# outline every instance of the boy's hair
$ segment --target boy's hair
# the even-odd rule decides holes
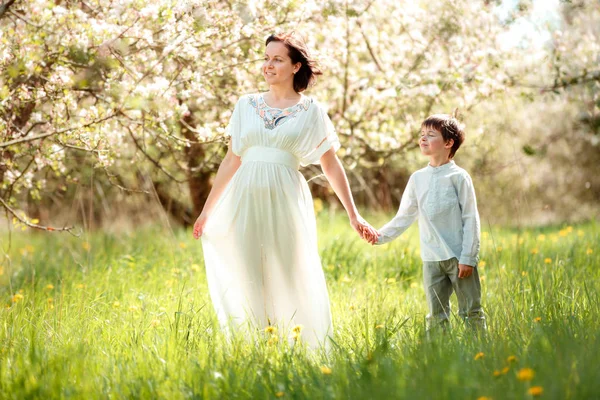
[[[464,141],[465,137],[463,126],[454,116],[447,114],[434,114],[424,120],[421,126],[427,128],[432,128],[440,132],[445,142],[446,142],[452,138],[454,142],[450,152],[449,157],[453,158],[456,152]]]

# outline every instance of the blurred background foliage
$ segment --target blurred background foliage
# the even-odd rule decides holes
[[[265,38],[271,33],[293,30],[304,37],[326,74],[307,93],[325,105],[342,141],[341,156],[360,210],[394,212],[410,173],[426,164],[415,141],[423,119],[430,114],[458,110],[468,136],[455,161],[473,175],[484,224],[533,225],[596,218],[599,208],[600,174],[600,2],[592,0],[552,1],[494,1],[446,0],[439,2],[386,0],[372,1],[235,1],[115,0],[109,1],[5,0],[0,3],[0,207],[8,225],[58,230],[72,225],[90,229],[130,229],[144,223],[192,224],[202,207],[226,147],[223,132],[239,95],[268,89],[260,73]],[[315,197],[336,209],[337,202],[317,166],[304,169]]]

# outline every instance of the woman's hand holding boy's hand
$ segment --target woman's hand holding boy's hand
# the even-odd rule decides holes
[[[365,233],[366,234],[362,236],[362,238],[372,245],[376,244],[378,241],[379,235],[380,235],[378,231],[372,228],[372,231]]]
[[[357,217],[351,218],[350,222],[352,226],[357,232],[361,238],[367,241],[372,244],[376,243],[378,239],[378,232],[367,222],[360,216],[355,216]]]

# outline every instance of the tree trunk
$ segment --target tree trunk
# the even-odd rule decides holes
[[[199,142],[193,131],[190,131],[184,124],[180,124],[181,132],[188,141],[192,142],[190,146],[185,148],[185,154],[188,170],[188,185],[193,206],[193,214],[197,217],[201,212],[212,186],[211,172],[201,167],[206,155],[205,152],[204,144]],[[196,125],[192,112],[183,118],[185,122],[188,126],[194,127]]]

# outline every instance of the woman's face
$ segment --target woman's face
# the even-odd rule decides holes
[[[293,86],[293,81],[294,73],[298,71],[301,65],[301,63],[292,64],[292,61],[288,54],[288,49],[284,43],[277,41],[271,41],[266,47],[264,61],[262,68],[263,75],[266,81],[270,85],[277,85],[288,84]]]

